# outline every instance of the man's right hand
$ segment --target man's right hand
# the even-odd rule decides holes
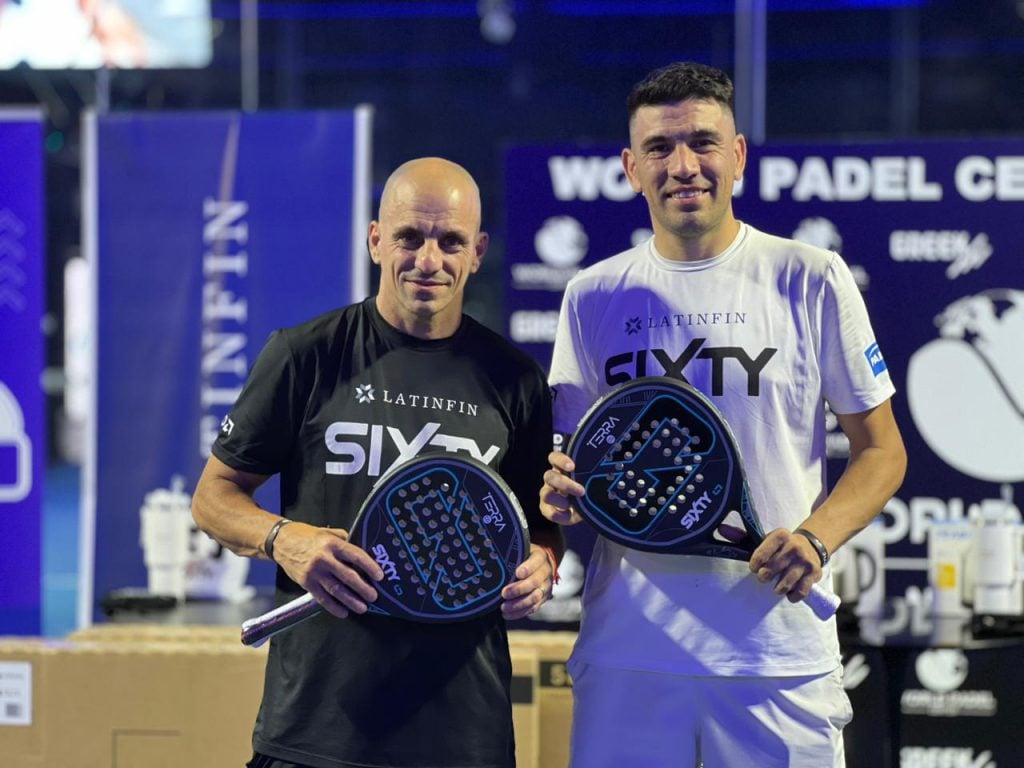
[[[369,609],[367,604],[376,600],[378,593],[371,583],[384,579],[383,570],[366,551],[349,542],[348,532],[343,529],[321,528],[296,521],[283,527],[278,534],[274,549],[275,560],[285,571],[291,579],[306,589],[327,612],[340,618],[348,617],[350,611],[361,615]]]
[[[565,453],[553,450],[548,457],[551,468],[545,472],[543,485],[540,491],[540,510],[547,519],[562,525],[572,525],[580,522],[583,518],[572,508],[570,497],[581,498],[584,494],[584,487],[570,478],[567,474],[575,470],[575,465]]]

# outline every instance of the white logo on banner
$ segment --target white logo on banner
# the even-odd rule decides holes
[[[824,217],[809,217],[800,222],[792,235],[793,239],[825,249],[841,253],[843,240],[839,231],[832,221]],[[870,280],[867,272],[861,265],[847,264],[860,291],[866,291],[869,286]]]
[[[842,237],[832,221],[823,217],[812,217],[801,220],[793,234],[794,239],[829,250],[840,252],[842,248]]]
[[[958,690],[968,677],[968,658],[960,649],[929,649],[921,652],[915,662],[915,672],[924,689],[906,689],[901,696],[901,711],[905,714],[922,715],[936,717],[952,717],[963,716],[994,717],[998,708],[994,692],[990,690]]]
[[[0,448],[7,448],[0,455],[12,454],[11,467],[0,466],[6,479],[0,481],[0,503],[21,501],[28,496],[32,487],[32,448],[31,439],[25,431],[24,414],[15,394],[0,380]]]
[[[920,682],[929,690],[942,693],[951,691],[960,687],[967,678],[968,668],[968,659],[959,649],[933,649],[922,652],[918,657],[915,663],[915,671]]]
[[[511,339],[518,343],[554,343],[559,315],[557,310],[536,311],[532,310],[521,310],[511,313],[509,320],[509,331]]]
[[[541,228],[535,235],[534,243],[537,254],[543,262],[553,267],[560,268],[572,267],[580,263],[586,255],[588,247],[588,237],[581,224],[572,216],[556,216],[546,219]]]
[[[997,768],[996,762],[992,759],[992,755],[989,749],[976,754],[972,747],[937,747],[905,746],[900,749],[900,768]]]
[[[916,427],[927,444],[946,463],[965,474],[987,481],[1009,483],[1024,481],[1024,402],[1024,357],[1020,353],[1024,330],[1024,290],[996,289],[959,299],[948,306],[936,319],[940,338],[927,343],[910,357],[907,374],[908,402]]]
[[[986,233],[979,233],[972,238],[969,232],[952,230],[896,230],[891,233],[889,239],[890,258],[898,262],[910,261],[919,262],[949,262],[946,272],[948,279],[953,279],[981,267],[994,252]]]
[[[800,161],[780,156],[765,156],[760,159],[760,198],[765,201],[778,201],[785,191],[795,201],[855,202],[868,199],[883,202],[911,201],[934,202],[944,199],[943,184],[928,178],[927,160],[919,156],[883,156],[867,158],[852,156],[837,156],[832,158],[809,156]],[[968,156],[959,161],[954,171],[953,186],[961,198],[974,202],[991,200],[1014,201],[1024,200],[1024,156],[1003,156],[992,159],[979,156]]]
[[[557,216],[546,219],[534,238],[535,251],[543,263],[516,263],[511,265],[512,281],[515,289],[563,291],[568,282],[579,270],[578,265],[587,253],[589,238],[579,221],[569,216]]]
[[[4,208],[0,212],[0,308],[8,307],[16,313],[25,310],[26,302],[23,290],[27,277],[19,263],[25,260],[25,251],[19,241],[25,230],[23,222],[8,209]]]
[[[602,197],[615,201],[627,201],[637,196],[630,184],[619,156],[615,155],[608,157],[588,156],[553,156],[549,158],[548,165],[553,193],[556,199],[565,201],[578,200],[592,201]]]
[[[870,676],[871,668],[864,654],[858,653],[843,661],[843,675],[842,682],[844,690],[852,690],[858,687]]]
[[[637,228],[632,231],[630,237],[630,244],[634,247],[644,242],[653,236],[653,230],[649,228]]]

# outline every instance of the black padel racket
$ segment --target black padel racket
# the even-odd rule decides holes
[[[501,600],[501,591],[513,578],[515,569],[529,553],[529,540],[525,516],[513,492],[493,470],[477,460],[439,453],[412,459],[389,471],[379,480],[361,507],[349,533],[349,540],[370,554],[384,570],[384,580],[373,583],[379,598],[369,605],[369,612],[415,621],[448,622],[472,618],[493,609]],[[324,611],[309,593],[242,624],[241,643],[257,647],[273,635]]]
[[[707,397],[687,383],[665,377],[643,377],[626,383],[605,394],[587,411],[565,449],[576,468],[571,477],[585,487],[585,497],[572,500],[579,514],[605,536],[629,548],[653,552],[698,555],[748,560],[765,535],[751,498],[737,443],[724,417]],[[840,599],[816,584],[805,601],[823,621],[834,615]],[[727,540],[718,529],[732,513],[737,513],[748,534],[738,541]]]

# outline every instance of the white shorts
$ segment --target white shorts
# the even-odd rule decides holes
[[[842,685],[842,667],[822,676],[769,678],[682,676],[599,667],[571,662],[574,698],[570,768],[772,768],[842,768],[845,764],[842,729],[852,718],[852,708]]]

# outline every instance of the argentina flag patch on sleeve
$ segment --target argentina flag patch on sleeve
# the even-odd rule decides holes
[[[877,343],[873,343],[865,349],[864,354],[870,365],[873,372],[876,377],[888,369],[879,347]]]

